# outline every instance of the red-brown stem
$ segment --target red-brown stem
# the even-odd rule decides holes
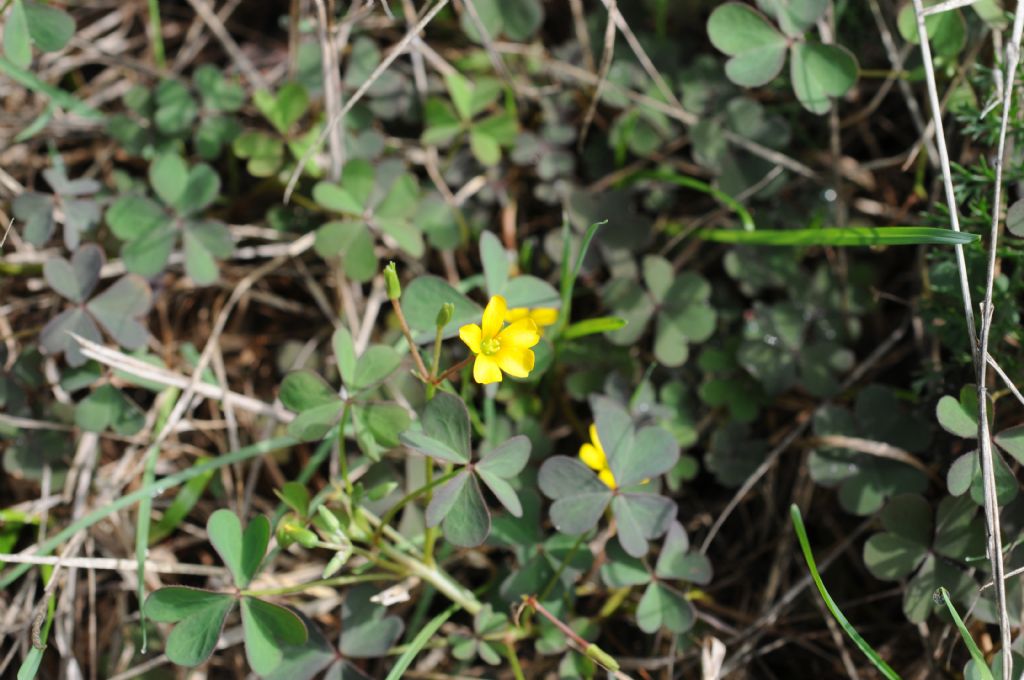
[[[398,300],[392,298],[391,303],[401,327],[422,380],[427,383],[430,379],[430,375],[419,353],[418,348],[412,336],[412,334]]]

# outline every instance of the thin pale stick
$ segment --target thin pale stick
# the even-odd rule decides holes
[[[407,32],[356,91],[345,103],[342,109],[329,119],[325,128],[318,137],[315,143],[309,146],[299,160],[286,186],[283,198],[283,203],[287,204],[296,185],[306,165],[314,153],[319,149],[330,133],[330,130],[338,124],[362,98],[370,88],[402,53],[417,36],[444,7],[448,5],[450,0],[439,0],[431,10]],[[188,0],[193,3],[198,0]]]

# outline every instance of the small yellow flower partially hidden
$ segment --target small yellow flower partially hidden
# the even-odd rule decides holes
[[[510,323],[526,318],[532,319],[543,333],[543,328],[554,324],[558,317],[558,310],[553,308],[536,308],[532,309],[525,307],[508,309],[505,320]]]
[[[580,447],[579,454],[580,459],[589,467],[597,472],[600,480],[607,486],[613,490],[617,487],[615,479],[613,474],[609,468],[606,455],[599,439],[596,424],[591,424],[589,430],[591,442],[585,443]]]
[[[503,371],[514,377],[526,378],[535,366],[535,356],[531,348],[539,342],[540,336],[537,323],[531,318],[522,318],[504,327],[507,311],[507,304],[503,296],[492,296],[484,311],[481,325],[469,324],[462,326],[459,331],[460,338],[476,356],[473,373],[474,379],[481,384],[501,382]]]

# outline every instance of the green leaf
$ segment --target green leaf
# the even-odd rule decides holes
[[[960,401],[950,395],[943,395],[936,405],[936,417],[941,427],[951,434],[965,438],[975,439],[978,433],[977,408],[969,408],[977,405],[976,398],[973,404]]]
[[[481,262],[483,267],[487,295],[492,296],[502,294],[509,280],[510,263],[508,255],[497,236],[489,231],[485,231],[480,234],[479,243]]]
[[[470,120],[473,116],[473,107],[472,103],[473,95],[473,86],[468,79],[457,72],[454,71],[444,74],[444,80],[453,104],[458,115],[464,120]]]
[[[292,126],[304,115],[309,105],[308,95],[304,87],[296,83],[287,83],[280,88],[275,96],[264,90],[256,91],[253,95],[253,102],[257,108],[277,130],[282,135],[287,134]]]
[[[482,482],[488,487],[503,506],[515,517],[522,517],[523,513],[522,505],[513,487],[501,477],[485,470],[476,469],[476,472]]]
[[[707,25],[708,38],[716,48],[731,57],[726,64],[726,75],[733,83],[745,87],[756,87],[766,84],[778,75],[785,61],[787,42],[786,38],[773,27],[764,16],[747,5],[736,3],[727,3],[716,8],[709,18]]]
[[[106,220],[115,236],[124,241],[134,240],[151,232],[168,223],[168,216],[160,205],[146,197],[129,194],[117,199],[106,212]]]
[[[790,74],[795,94],[804,108],[813,113],[823,115],[831,109],[831,98],[842,96],[855,84],[858,76],[858,64],[852,53],[840,46],[801,42],[797,42],[791,46]]]
[[[23,6],[29,35],[37,47],[44,52],[53,52],[63,49],[67,44],[75,32],[75,21],[69,14],[59,8],[29,0],[25,0]]]
[[[344,326],[339,326],[332,336],[332,346],[342,382],[346,384],[353,383],[355,376],[357,359],[354,341],[348,328]]]
[[[239,158],[247,159],[247,171],[255,177],[272,177],[284,161],[285,150],[283,142],[259,131],[247,131],[236,137],[232,143],[232,150]]]
[[[156,110],[154,116],[154,121],[158,130],[166,135],[176,135],[185,133],[191,128],[198,113],[198,108],[187,87],[183,84],[174,80],[163,80],[158,85],[155,92]]]
[[[146,616],[154,621],[173,623],[184,619],[227,599],[233,599],[230,595],[197,588],[178,586],[171,586],[162,588],[150,594],[145,603],[144,608]]]
[[[363,282],[371,280],[378,270],[378,262],[374,249],[374,239],[364,223],[353,221],[332,221],[323,225],[317,230],[314,248],[318,254],[325,258],[340,257],[342,269],[348,277],[356,281]]]
[[[427,456],[452,463],[469,463],[468,457],[445,442],[437,440],[422,432],[411,431],[401,434],[400,441],[404,445]]]
[[[275,669],[282,661],[282,647],[289,645],[301,645],[307,640],[307,628],[299,617],[289,609],[250,597],[242,597],[241,602],[242,622],[247,660],[252,670],[260,675],[266,675]]]
[[[828,6],[827,0],[764,0],[763,4],[777,19],[781,28],[791,37],[800,38],[823,16]]]
[[[181,215],[193,215],[200,212],[207,207],[218,197],[220,190],[220,177],[212,167],[204,163],[199,163],[191,169],[188,173],[183,192],[178,197],[172,204]]]
[[[388,609],[370,600],[378,592],[378,588],[368,584],[347,588],[342,610],[342,632],[339,649],[342,655],[352,658],[369,658],[385,656],[401,635],[404,627],[402,619],[388,614]]]
[[[265,554],[270,536],[270,524],[266,517],[260,515],[253,518],[243,533],[240,520],[232,511],[222,509],[214,512],[207,521],[207,529],[211,543],[217,551],[224,563],[232,573],[237,587],[246,588],[256,574]]]
[[[883,510],[881,516],[883,526],[891,533],[905,539],[924,546],[930,546],[933,535],[932,510],[930,504],[920,494],[899,494],[891,498]]]
[[[402,357],[392,348],[385,345],[371,345],[358,360],[350,387],[356,390],[363,390],[374,386],[384,381],[401,365]]]
[[[21,68],[27,68],[31,63],[32,56],[29,29],[24,0],[14,0],[6,20],[4,30],[4,53],[13,64]]]
[[[155,192],[165,204],[176,207],[179,200],[185,193],[189,177],[188,166],[182,157],[176,153],[166,153],[159,156],[149,165],[149,181]]]
[[[48,195],[36,192],[26,192],[14,198],[12,206],[15,219],[23,225],[21,230],[25,240],[39,247],[44,246],[52,236],[55,228],[53,213],[53,198]]]
[[[529,438],[523,435],[516,435],[499,445],[483,456],[476,466],[477,470],[486,472],[504,479],[514,478],[522,471],[529,459],[531,444]]]
[[[513,41],[525,41],[532,37],[544,22],[544,9],[540,0],[506,0],[498,5],[502,18],[504,33]]]
[[[47,282],[53,290],[71,302],[82,303],[89,297],[99,280],[100,271],[105,261],[104,253],[98,245],[90,243],[82,246],[73,254],[70,262],[62,257],[49,258],[44,262],[43,273]]]
[[[865,544],[863,554],[865,565],[874,576],[882,580],[898,580],[911,574],[919,567],[928,553],[928,546],[916,542],[889,532],[872,535]]]
[[[46,353],[53,354],[64,352],[66,361],[70,367],[78,367],[86,363],[86,359],[79,348],[78,343],[73,340],[69,334],[73,333],[93,342],[102,343],[102,337],[93,319],[81,307],[75,307],[62,312],[48,322],[39,333],[39,343]]]
[[[994,442],[1010,455],[1019,463],[1024,464],[1024,425],[1019,425],[1002,431],[994,437]]]
[[[137,405],[112,385],[106,384],[98,387],[76,405],[75,412],[75,424],[85,430],[98,433],[104,431],[109,427],[119,434],[130,435],[137,433],[144,426],[145,414]]]
[[[230,595],[183,587],[167,587],[152,593],[146,600],[144,607],[145,615],[154,621],[177,622],[166,641],[165,652],[172,662],[185,666],[196,666],[208,659],[216,645],[228,613],[234,605],[234,598]]]
[[[941,57],[954,57],[964,48],[966,41],[966,21],[959,9],[930,15],[925,18],[925,27],[933,55]],[[906,3],[901,9],[897,17],[897,27],[902,37],[908,42],[915,45],[920,43],[915,12],[912,3]],[[936,4],[937,0],[930,0],[923,5],[927,7]]]
[[[212,110],[230,112],[236,111],[245,103],[246,95],[244,88],[236,79],[225,78],[218,68],[210,64],[201,64],[193,73],[193,80],[203,99],[204,106]]]
[[[522,275],[510,279],[504,289],[504,293],[509,308],[525,307],[530,308],[553,308],[557,309],[561,307],[561,301],[557,290],[546,281],[530,275]]]
[[[554,501],[550,509],[551,520],[557,530],[563,533],[574,535],[584,533],[596,525],[612,497],[612,491],[597,478],[596,474],[577,459],[564,456],[554,456],[544,461],[538,475],[538,484],[543,494]]]
[[[310,493],[303,484],[293,481],[289,481],[282,486],[281,490],[276,492],[279,498],[294,512],[300,517],[306,518],[309,511],[310,497]]]
[[[1006,223],[1006,228],[1015,236],[1024,238],[1024,198],[1015,202],[1009,206],[1005,219]]]
[[[473,0],[473,4],[480,22],[490,39],[496,38],[502,29],[503,21],[499,0]],[[486,42],[478,31],[476,22],[472,20],[468,11],[462,12],[460,24],[463,31],[469,39],[478,44],[485,44]]]
[[[655,573],[660,579],[675,579],[705,585],[711,582],[712,574],[712,567],[707,557],[702,554],[689,552],[689,540],[685,530],[679,522],[675,521],[671,525],[668,531],[656,564]]]
[[[671,631],[678,634],[684,633],[691,629],[695,621],[695,615],[692,605],[679,593],[661,583],[652,583],[645,591],[637,606],[636,613],[637,625],[643,631],[649,634],[657,632],[663,625]]]
[[[422,414],[422,422],[424,433],[433,439],[443,443],[460,456],[463,462],[468,462],[471,455],[471,435],[470,420],[467,408],[461,398],[446,392],[440,392],[428,403]]]
[[[623,318],[615,316],[607,316],[588,319],[574,323],[567,327],[561,337],[566,340],[578,339],[590,335],[616,331],[626,326],[628,322]]]
[[[610,587],[617,588],[628,586],[647,585],[651,580],[651,575],[644,563],[640,560],[625,553],[621,546],[620,542],[616,539],[607,544],[606,554],[607,560],[601,567],[600,572],[603,582]]]
[[[676,517],[677,505],[669,499],[654,494],[640,493],[624,493],[613,497],[611,505],[616,520],[618,534],[620,542],[627,553],[638,558],[646,555],[649,548],[648,540],[662,535],[667,531]]]
[[[887,227],[850,227],[843,229],[829,227],[808,229],[778,230],[767,230],[761,229],[751,232],[735,230],[699,230],[697,236],[705,240],[726,243],[771,246],[822,246],[845,247],[893,245],[967,245],[981,238],[976,234],[939,228],[891,226]]]
[[[455,545],[463,547],[474,547],[482,544],[490,530],[490,515],[488,511],[475,476],[465,470],[435,491],[426,513],[428,526],[435,526],[441,522],[445,538]]]
[[[335,390],[319,375],[309,370],[300,370],[289,373],[282,382],[279,397],[286,408],[298,412],[303,412],[312,408],[329,404],[336,404],[340,406],[341,399]]]
[[[229,255],[233,249],[233,241],[226,225],[214,220],[186,221],[183,236],[186,272],[197,285],[210,285],[216,282],[219,275],[218,260]]]
[[[680,454],[679,445],[671,433],[658,426],[646,426],[637,431],[627,451],[620,450],[614,457],[608,453],[609,465],[619,487],[627,487],[645,480],[657,477],[671,469],[679,459]]]
[[[337,423],[340,417],[344,404],[339,397],[337,401],[310,408],[303,411],[289,424],[288,429],[289,434],[302,441],[314,441],[322,439]]]
[[[123,347],[133,351],[145,346],[150,336],[143,320],[152,306],[152,292],[147,282],[140,276],[128,273],[87,303],[86,308],[105,330]]]
[[[420,276],[404,287],[401,302],[403,312],[411,328],[417,335],[417,342],[432,341],[436,334],[436,318],[438,310],[448,301],[455,307],[452,319],[442,332],[445,339],[456,336],[460,326],[469,323],[480,323],[483,311],[481,307],[440,278],[435,276]]]

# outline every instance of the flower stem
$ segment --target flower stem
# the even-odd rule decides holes
[[[474,355],[470,355],[461,361],[445,370],[441,375],[436,378],[431,379],[431,382],[435,385],[439,385],[466,366],[475,358]]]
[[[408,344],[421,379],[425,382],[430,382],[430,376],[419,352],[418,347],[413,338],[412,333],[405,318],[398,299],[391,299],[392,306]]]

